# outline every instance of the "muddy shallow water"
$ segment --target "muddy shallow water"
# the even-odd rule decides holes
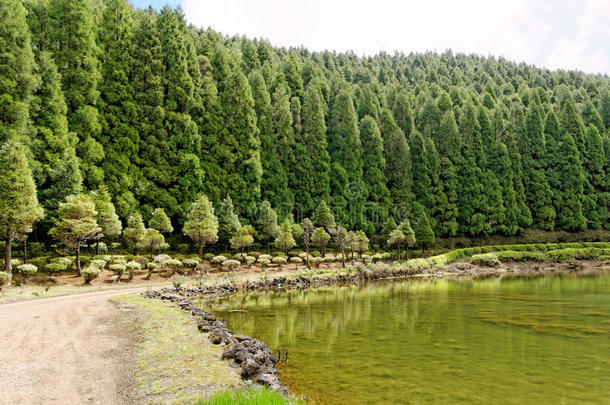
[[[610,403],[610,272],[585,270],[576,272],[539,276],[497,277],[480,280],[410,280],[375,282],[360,286],[237,295],[213,303],[214,312],[228,321],[228,327],[236,332],[256,337],[269,344],[274,351],[287,350],[289,359],[278,366],[281,379],[292,391],[318,403],[335,404],[461,403],[540,404]]]

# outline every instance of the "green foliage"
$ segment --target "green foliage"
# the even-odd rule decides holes
[[[295,240],[293,236],[291,223],[289,221],[285,220],[282,224],[279,231],[277,238],[275,240],[275,246],[280,249],[287,253],[288,250],[296,245]]]
[[[152,228],[148,228],[144,233],[141,240],[138,243],[138,247],[146,251],[150,252],[151,258],[153,253],[167,247],[164,237],[159,230]]]
[[[11,278],[11,274],[7,272],[1,271],[0,272],[0,291],[7,285],[10,283]]]
[[[501,263],[497,255],[493,253],[484,253],[482,254],[477,254],[472,256],[471,261],[472,264],[481,266],[490,267],[498,267]]]
[[[187,216],[183,229],[183,233],[191,238],[199,247],[199,256],[202,257],[205,244],[213,243],[217,241],[218,227],[218,220],[214,213],[214,209],[212,204],[204,194],[200,194],[195,202],[193,202]]]
[[[123,237],[126,242],[128,247],[134,251],[138,249],[143,239],[146,232],[146,229],[140,213],[136,212],[130,216],[127,222],[127,227],[123,231]]]
[[[231,247],[236,250],[243,252],[247,247],[251,246],[254,242],[254,238],[252,233],[253,229],[250,225],[244,226],[239,228],[234,235],[230,240]]]
[[[151,218],[149,219],[148,226],[162,233],[173,233],[173,227],[169,218],[165,212],[163,208],[156,208],[153,212]]]
[[[210,398],[206,400],[200,400],[196,405],[298,405],[303,403],[302,401],[298,401],[288,397],[284,394],[265,388],[252,388],[234,391],[222,391],[215,394]]]

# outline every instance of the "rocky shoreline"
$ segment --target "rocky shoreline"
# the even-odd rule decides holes
[[[245,282],[239,285],[227,284],[213,286],[183,287],[166,287],[159,290],[149,290],[142,294],[145,298],[171,301],[183,310],[188,311],[196,320],[198,331],[206,333],[211,343],[225,347],[221,358],[230,361],[231,366],[241,368],[240,375],[244,381],[262,385],[278,391],[287,392],[287,388],[280,382],[276,367],[278,360],[267,344],[253,337],[237,334],[226,328],[224,322],[211,313],[202,309],[190,300],[194,298],[215,298],[241,291],[266,291],[270,290],[314,288],[355,284],[372,280],[399,279],[418,276],[439,277],[487,277],[509,273],[516,274],[535,273],[539,274],[557,271],[573,271],[585,265],[581,263],[549,263],[545,265],[520,265],[509,268],[488,268],[461,263],[447,265],[444,271],[426,272],[392,268],[375,271],[367,269],[354,273],[307,277],[303,276],[292,278],[283,277]],[[601,268],[601,264],[588,263]]]

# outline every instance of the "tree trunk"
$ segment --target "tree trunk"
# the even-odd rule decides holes
[[[200,259],[203,259],[203,249],[204,245],[205,244],[201,243],[199,245],[199,255]]]
[[[11,285],[12,277],[11,256],[12,252],[12,245],[11,247],[12,242],[12,238],[13,237],[9,236],[6,241],[5,250],[5,264],[4,271],[8,273],[9,273],[9,279],[8,283],[9,287]]]
[[[400,244],[398,244],[398,261],[402,260],[401,259]]]
[[[307,268],[311,268],[310,264],[309,255],[309,243],[305,243],[306,254]]]
[[[23,254],[24,264],[27,264],[27,238],[24,238],[23,245]]]
[[[353,267],[354,263],[354,251],[352,248],[351,253],[351,264]]]
[[[422,244],[422,257],[425,258],[425,244]]]
[[[409,244],[405,245],[406,257],[407,260],[409,260],[409,254],[408,245]]]
[[[96,240],[96,244],[95,253],[96,257],[99,253],[99,240],[100,239]]]
[[[76,249],[76,263],[78,275],[79,277],[82,276],[82,273],[80,259],[80,244],[78,241]]]
[[[341,248],[342,254],[342,267],[345,268],[345,248],[342,244]]]
[[[266,240],[266,244],[267,254],[270,254],[270,248],[269,241],[269,237],[267,236]]]

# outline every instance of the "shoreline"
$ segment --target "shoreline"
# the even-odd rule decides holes
[[[148,290],[141,295],[145,298],[169,301],[184,311],[188,311],[195,320],[198,331],[206,336],[211,343],[223,347],[222,360],[228,360],[228,367],[240,368],[240,375],[245,384],[258,384],[283,393],[288,393],[288,389],[279,379],[276,366],[278,361],[268,345],[254,337],[237,334],[226,327],[223,321],[194,303],[192,299],[201,299],[205,300],[243,292],[266,292],[283,290],[310,289],[332,286],[345,286],[356,285],[373,281],[445,278],[449,280],[478,279],[494,277],[540,276],[576,272],[592,267],[596,271],[602,271],[606,268],[610,269],[610,263],[606,260],[601,261],[572,261],[565,263],[520,263],[513,266],[492,267],[476,266],[466,263],[454,263],[447,265],[445,269],[426,273],[421,270],[415,271],[399,269],[389,269],[374,271],[368,268],[355,273],[330,275],[299,276],[292,278],[282,276],[270,279],[243,282],[237,285],[232,284],[192,287],[164,287],[160,289]]]

